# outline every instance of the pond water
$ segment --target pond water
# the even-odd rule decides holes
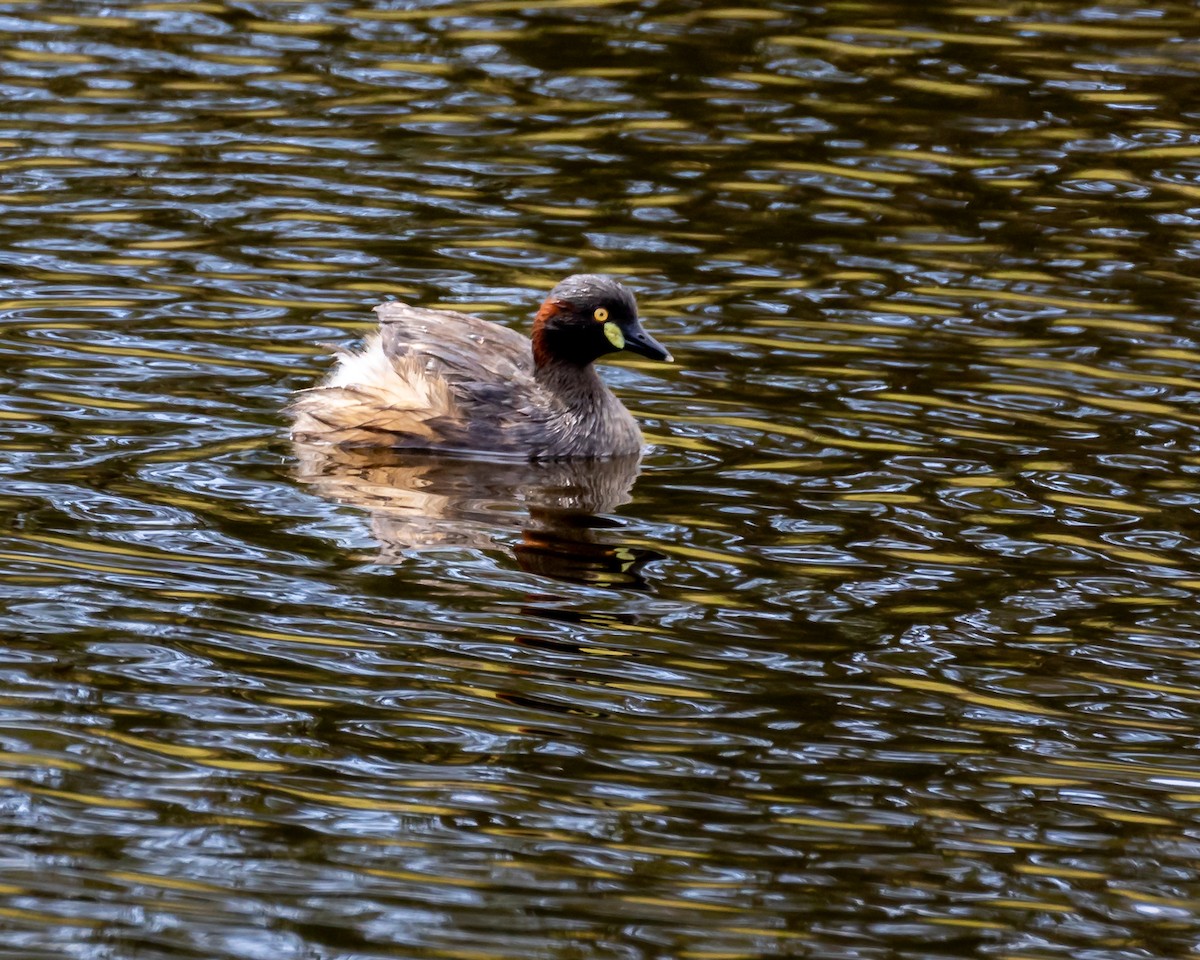
[[[1192,4],[834,3],[570,2],[55,2],[0,2],[0,354],[0,957],[24,960],[380,960],[384,958],[1121,958],[1200,956],[1200,322],[1200,23]],[[328,454],[290,446],[283,406],[328,367],[324,343],[351,344],[372,326],[371,306],[385,298],[469,310],[523,330],[548,287],[577,270],[616,274],[637,291],[646,325],[677,358],[606,365],[606,377],[643,422],[650,445],[642,464],[534,467]]]

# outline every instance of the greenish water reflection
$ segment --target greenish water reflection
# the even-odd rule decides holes
[[[1197,258],[1200,240],[1199,26],[1191,5],[834,4],[193,2],[61,3],[0,3],[0,191],[4,292],[0,301],[0,628],[0,956],[7,958],[617,958],[1176,957],[1200,951],[1197,550]],[[626,278],[677,364],[621,363],[605,371],[653,442],[642,465],[582,472],[310,456],[288,444],[282,406],[325,369],[324,341],[348,343],[371,327],[370,305],[388,297],[479,312],[520,327],[555,280],[582,269]]]

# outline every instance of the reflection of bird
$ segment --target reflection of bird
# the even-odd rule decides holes
[[[520,539],[512,548],[523,569],[562,579],[617,584],[640,582],[637,569],[655,556],[654,552],[598,542],[595,531],[617,524],[603,515],[630,501],[630,491],[640,469],[637,455],[603,460],[538,462],[468,460],[375,449],[352,449],[297,442],[298,479],[327,498],[365,508],[370,512],[372,535],[381,543],[380,563],[394,563],[421,548],[448,546],[493,549],[505,530],[520,530]]]
[[[634,296],[614,279],[597,275],[574,275],[562,281],[550,293],[535,317],[531,343],[513,330],[461,313],[417,308],[393,301],[377,307],[381,326],[359,352],[341,352],[337,366],[323,384],[300,393],[292,405],[294,436],[299,440],[358,447],[368,446],[489,455],[532,460],[626,456],[639,454],[643,440],[634,419],[594,370],[593,361],[623,348],[653,359],[669,360],[671,355],[640,326]]]

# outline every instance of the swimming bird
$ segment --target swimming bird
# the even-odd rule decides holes
[[[296,440],[352,447],[381,447],[530,460],[605,458],[640,454],[644,440],[634,418],[596,372],[593,361],[624,349],[655,360],[671,361],[671,354],[641,327],[633,294],[617,280],[603,275],[581,274],[568,277],[555,286],[536,313],[530,339],[492,322],[458,312],[420,308],[394,301],[376,307],[380,325],[359,350],[339,350],[337,365],[320,385],[300,392],[291,405]]]

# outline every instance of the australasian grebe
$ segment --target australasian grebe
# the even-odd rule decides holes
[[[536,314],[530,339],[495,323],[461,313],[413,307],[396,301],[377,306],[380,326],[359,351],[340,351],[338,364],[321,385],[301,392],[292,404],[293,434],[298,440],[349,446],[373,446],[526,459],[606,458],[640,453],[644,441],[633,417],[602,380],[592,364],[605,355],[625,349],[655,360],[672,360],[670,353],[641,327],[633,294],[608,276],[583,274],[567,277],[552,290]]]

